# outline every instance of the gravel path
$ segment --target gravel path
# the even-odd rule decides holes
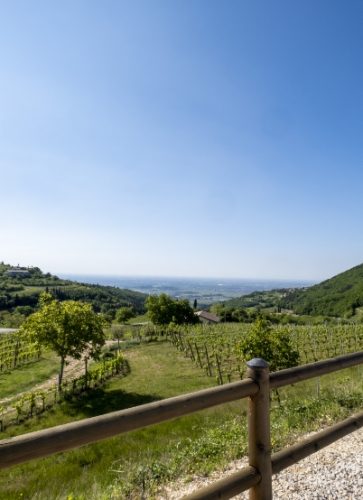
[[[339,440],[327,447],[281,472],[273,477],[273,493],[274,499],[285,500],[309,500],[313,499],[326,500],[363,500],[363,428]],[[169,486],[158,498],[166,500],[176,500],[196,490],[241,468],[247,464],[247,458],[232,463],[224,472],[215,473],[208,478],[196,478],[187,484],[181,482]],[[242,500],[249,499],[246,492],[235,497]]]

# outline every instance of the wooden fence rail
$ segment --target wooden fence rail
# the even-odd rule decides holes
[[[70,423],[0,441],[0,468],[4,468],[38,458],[75,448],[147,426],[165,421],[228,402],[249,397],[249,466],[222,480],[187,497],[188,500],[229,498],[250,488],[250,500],[267,500],[272,498],[271,475],[278,472],[345,435],[363,426],[363,412],[314,435],[309,439],[271,455],[269,415],[269,395],[270,389],[281,387],[363,363],[363,351],[354,353],[269,374],[267,363],[259,359],[248,361],[248,378],[241,381],[163,400]]]

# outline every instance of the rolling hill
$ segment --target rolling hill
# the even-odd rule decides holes
[[[297,289],[289,291],[281,300],[281,306],[292,310],[298,314],[319,315],[342,317],[350,317],[355,315],[359,307],[363,306],[363,263],[318,284],[305,289]]]
[[[102,312],[111,319],[119,307],[132,305],[137,313],[143,313],[145,309],[145,300],[147,295],[142,293],[110,286],[93,285],[62,279],[48,273],[44,273],[37,267],[24,268],[11,266],[0,262],[0,326],[6,326],[17,327],[24,319],[28,315],[34,311],[37,305],[39,296],[42,291],[47,290],[60,300],[78,300],[91,303],[96,312]]]
[[[223,302],[225,309],[251,308],[260,308],[258,309],[276,308],[279,306],[281,301],[286,294],[290,293],[291,289],[272,289],[274,290],[262,291],[255,291],[249,294],[244,295],[240,297],[228,300]]]
[[[253,309],[283,311],[290,311],[300,315],[328,317],[350,318],[353,316],[363,316],[363,294],[363,263],[318,284],[309,287],[277,289],[269,291],[257,291],[222,303],[225,310],[240,309]]]

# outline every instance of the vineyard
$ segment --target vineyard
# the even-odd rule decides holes
[[[246,360],[242,353],[241,347],[244,337],[250,333],[253,324],[236,324],[226,323],[217,325],[201,325],[186,327],[173,327],[168,329],[167,334],[171,342],[188,357],[205,370],[208,375],[215,377],[217,382],[221,384],[244,378],[245,372],[245,366]],[[285,326],[279,325],[271,327],[271,336],[282,334],[287,335],[290,341],[291,348],[298,352],[298,364],[304,364],[358,351],[363,349],[363,324],[329,326],[322,325],[312,326]]]
[[[56,403],[78,395],[87,390],[102,386],[106,380],[116,375],[125,375],[129,373],[129,365],[123,355],[119,351],[115,354],[109,352],[104,355],[104,359],[99,362],[93,363],[89,369],[85,363],[85,371],[82,375],[78,374],[64,380],[60,390],[55,382],[46,384],[44,389],[35,389],[3,399],[0,404],[0,431],[4,430],[11,425],[17,424],[45,411],[50,408]],[[27,363],[40,361],[41,357],[41,351],[39,345],[29,341],[18,333],[6,334],[0,336],[0,364],[2,377],[6,377],[14,370]]]
[[[0,372],[8,371],[16,368],[29,362],[39,359],[41,355],[41,350],[40,345],[30,341],[19,332],[14,333],[4,334],[0,335]]]

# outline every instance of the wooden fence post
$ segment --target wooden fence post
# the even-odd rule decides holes
[[[272,500],[272,477],[271,454],[270,423],[270,399],[269,376],[269,370],[268,363],[262,359],[255,358],[246,363],[248,367],[247,376],[255,381],[259,386],[259,391],[254,395],[249,397],[248,420],[249,460],[249,465],[255,468],[261,474],[261,481],[255,486],[250,489],[249,496],[250,500]]]

